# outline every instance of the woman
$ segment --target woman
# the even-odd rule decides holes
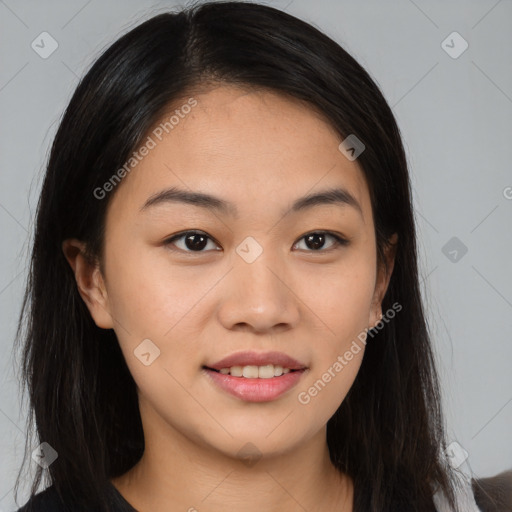
[[[19,332],[24,341],[24,370],[41,446],[32,455],[40,461],[32,496],[46,467],[52,487],[32,498],[24,510],[199,511],[246,510],[332,510],[364,512],[478,510],[475,504],[456,499],[469,485],[445,460],[446,446],[438,380],[419,289],[416,243],[408,170],[398,127],[387,103],[371,78],[340,46],[313,27],[281,11],[263,5],[229,2],[203,4],[175,14],[158,15],[121,37],[95,63],[79,85],[65,113],[54,142],[39,203],[30,277]]]

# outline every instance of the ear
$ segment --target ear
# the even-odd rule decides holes
[[[113,328],[113,320],[110,313],[107,293],[104,280],[99,267],[99,263],[93,263],[86,257],[85,244],[79,240],[73,239],[67,239],[62,244],[62,249],[65,256],[73,271],[79,292],[89,310],[92,317],[97,326],[101,328],[108,329]]]
[[[387,244],[384,250],[385,254],[385,262],[379,262],[376,281],[375,289],[370,312],[369,325],[370,328],[375,326],[379,322],[382,317],[382,301],[388,288],[391,276],[393,271],[396,253],[398,236],[395,232],[389,239]]]

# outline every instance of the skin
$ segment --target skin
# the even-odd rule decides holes
[[[103,272],[84,258],[84,244],[76,239],[64,241],[63,250],[76,276],[78,288],[97,326],[114,330],[138,389],[146,448],[140,463],[112,483],[140,512],[178,510],[219,512],[227,510],[262,511],[335,510],[353,511],[353,481],[331,465],[326,440],[326,423],[340,405],[355,380],[364,354],[364,347],[306,406],[298,401],[298,392],[307,391],[350,346],[360,333],[379,322],[382,301],[391,275],[395,253],[388,252],[388,273],[377,262],[373,216],[368,188],[357,162],[348,160],[337,148],[342,139],[322,117],[303,104],[268,91],[249,91],[223,85],[193,96],[199,104],[126,176],[109,199]],[[274,401],[251,404],[219,390],[202,372],[202,366],[241,350],[282,351],[308,366],[298,385]],[[148,198],[171,186],[212,194],[232,203],[238,209],[238,218],[189,204],[169,202],[140,211]],[[282,214],[299,197],[337,185],[354,194],[363,211],[341,204],[322,204],[297,213]],[[193,252],[183,238],[170,245],[164,241],[185,230],[200,230],[210,237],[202,252]],[[322,248],[307,246],[305,234],[329,230],[351,240],[348,246],[337,246],[328,235]],[[247,236],[252,236],[264,251],[253,263],[246,262],[235,250]],[[147,367],[132,352],[145,339],[151,339],[161,354]],[[249,465],[237,452],[250,441],[262,458]]]

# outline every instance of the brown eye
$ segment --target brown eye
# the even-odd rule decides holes
[[[165,241],[165,245],[175,245],[180,250],[187,252],[207,252],[203,250],[208,245],[208,241],[213,241],[209,236],[202,232],[189,231],[176,235]],[[181,246],[175,243],[177,241],[181,241],[182,239]]]
[[[208,242],[212,242],[213,246],[209,249],[220,250],[212,238],[203,232],[193,231],[186,231],[171,237],[164,243],[168,246],[171,245],[176,247],[178,251],[193,253],[207,252]],[[348,245],[349,241],[334,233],[323,231],[319,231],[306,234],[300,240],[305,240],[305,247],[298,249],[315,252],[327,252],[338,247]],[[297,247],[300,243],[296,243],[293,247]],[[332,241],[329,243],[329,238]],[[174,250],[171,246],[171,250]]]
[[[336,248],[340,246],[344,246],[348,245],[348,241],[345,239],[331,232],[320,231],[316,232],[313,232],[305,235],[300,239],[305,241],[306,248],[300,250],[310,250],[314,252],[327,252],[328,250]],[[329,237],[334,240],[327,248],[325,251],[321,251],[321,249],[325,249],[326,241]],[[298,245],[297,243],[294,247]]]

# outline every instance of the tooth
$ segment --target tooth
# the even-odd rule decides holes
[[[243,370],[241,366],[234,366],[230,368],[230,370],[231,376],[240,377],[242,377],[243,373]]]
[[[269,365],[258,366],[254,365],[238,366],[229,367],[219,369],[219,373],[225,375],[230,375],[235,377],[256,378],[268,379],[269,378],[277,377],[290,372],[290,368],[284,368],[278,365],[267,364]]]
[[[260,366],[258,370],[258,374],[259,378],[266,379],[275,377],[274,376],[274,366],[271,364],[263,366]]]
[[[248,366],[244,366],[242,372],[243,377],[248,378],[258,378],[259,373],[258,366],[254,366],[250,365]]]
[[[274,367],[274,376],[281,376],[283,373],[283,367],[281,366],[277,365],[275,366]]]

